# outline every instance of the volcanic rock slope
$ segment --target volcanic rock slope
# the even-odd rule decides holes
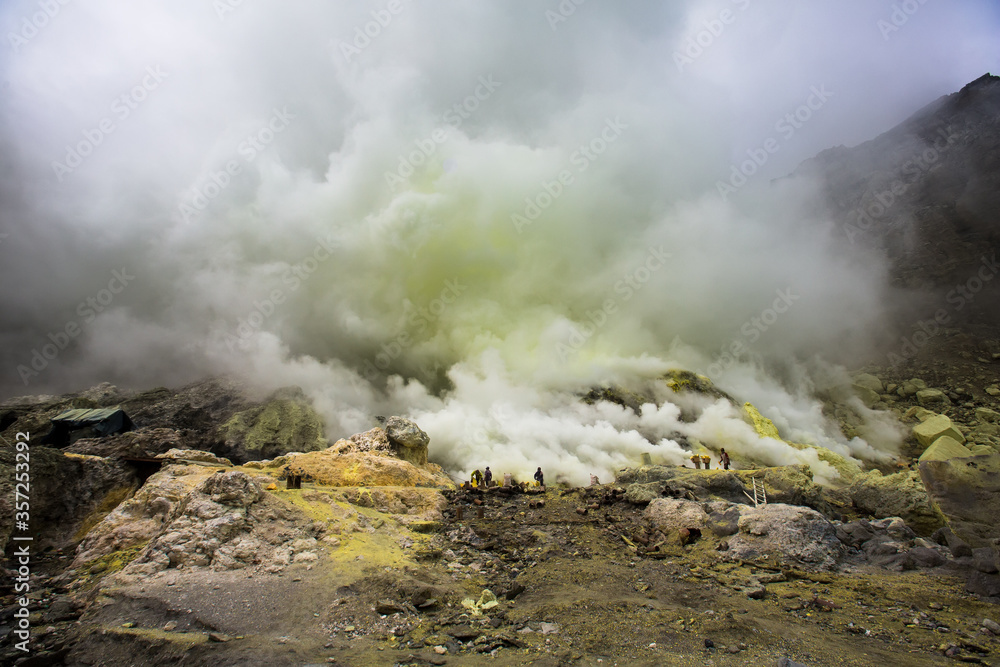
[[[879,247],[891,261],[892,279],[897,286],[943,294],[979,275],[980,269],[996,276],[995,252],[1000,248],[1000,77],[986,74],[956,92],[934,101],[896,127],[859,146],[829,148],[801,165],[794,175],[818,178],[839,228],[841,238],[852,245]],[[982,298],[965,298],[965,309],[957,308],[958,293],[951,297],[957,302],[943,305],[959,320],[986,325],[999,324],[995,280],[982,278],[987,289]]]
[[[994,594],[1000,593],[993,505],[983,500],[972,513],[959,492],[989,487],[998,465],[990,429],[970,428],[957,412],[950,426],[933,422],[954,407],[925,389],[916,377],[895,388],[870,375],[855,377],[914,430],[901,466],[854,473],[852,484],[832,488],[816,485],[805,466],[712,470],[646,465],[620,471],[615,483],[579,488],[457,488],[438,466],[398,459],[388,435],[378,427],[323,449],[234,464],[214,453],[180,448],[188,436],[168,420],[138,423],[141,440],[117,436],[74,443],[105,455],[68,453],[39,446],[31,451],[46,461],[69,460],[80,480],[108,480],[107,467],[137,476],[108,483],[118,492],[80,498],[90,509],[85,520],[53,510],[33,531],[38,538],[30,596],[33,654],[24,657],[7,641],[2,657],[13,664],[79,665],[534,664],[772,664],[786,657],[801,664],[925,664],[939,664],[944,655],[987,662],[1000,645]],[[208,433],[271,401],[241,397],[223,381],[194,392],[216,406]],[[975,456],[920,463],[916,459],[937,437],[962,437],[967,445],[991,449]],[[162,467],[145,479],[129,466],[139,443]],[[21,425],[40,421],[27,404],[47,414],[57,407],[50,399],[17,403]],[[675,373],[663,380],[679,392],[699,391],[725,401],[706,379],[678,384]],[[2,631],[10,637],[17,605],[7,572]],[[756,429],[775,434],[766,417],[753,411]],[[289,431],[303,423],[296,411],[287,411]],[[971,413],[993,420],[993,410],[980,404]],[[597,393],[613,401],[621,391],[607,386]],[[157,400],[172,406],[182,402],[169,391]],[[832,413],[847,415],[849,407],[831,404]],[[108,400],[124,396],[105,386]],[[753,492],[769,500],[755,507]],[[302,488],[288,488],[297,475]]]

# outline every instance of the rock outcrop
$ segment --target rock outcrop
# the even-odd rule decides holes
[[[269,459],[292,452],[308,452],[326,449],[329,445],[325,438],[322,420],[309,404],[298,387],[277,392],[264,405],[251,408],[237,413],[218,429],[219,437],[225,442],[221,454],[238,463],[254,460]]]
[[[323,451],[288,455],[269,461],[249,464],[255,468],[275,476],[281,476],[286,467],[299,471],[308,480],[318,485],[335,487],[350,486],[395,486],[408,487],[451,488],[455,485],[438,465],[425,463],[418,465],[385,453],[371,452],[343,451],[335,446]]]
[[[393,450],[398,457],[415,465],[420,466],[427,463],[429,436],[412,421],[403,417],[391,416],[385,420],[384,431]]]
[[[268,496],[255,480],[239,470],[211,475],[184,497],[175,509],[169,513],[164,526],[127,570],[126,574],[149,575],[169,568],[186,567],[209,567],[215,570],[230,570],[265,563],[275,572],[294,561],[316,558],[317,532],[301,529],[301,514],[285,504]]]
[[[139,479],[135,471],[119,461],[98,457],[64,453],[57,449],[33,445],[30,449],[30,511],[29,532],[34,539],[34,546],[40,550],[46,546],[63,547],[72,543],[79,533],[88,529],[130,495],[139,485]],[[9,447],[0,447],[0,547],[5,549],[14,527],[15,473],[15,450]]]

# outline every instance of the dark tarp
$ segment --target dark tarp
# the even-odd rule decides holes
[[[64,412],[51,419],[53,426],[52,431],[45,436],[43,443],[64,447],[81,438],[88,437],[102,437],[133,430],[134,424],[122,408],[104,408],[102,409],[75,409]]]

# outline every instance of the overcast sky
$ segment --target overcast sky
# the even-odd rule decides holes
[[[0,53],[0,396],[76,390],[107,380],[135,387],[178,384],[208,373],[243,371],[295,383],[305,363],[373,380],[391,373],[426,378],[492,349],[512,368],[532,377],[599,358],[666,355],[674,336],[711,354],[732,339],[767,346],[840,340],[878,322],[882,269],[877,262],[842,256],[804,187],[778,194],[767,184],[824,148],[862,143],[986,72],[1000,70],[1000,8],[990,1],[732,0],[673,2],[409,2],[67,1],[5,1],[0,8],[5,43]],[[796,304],[781,326],[751,342],[741,328],[785,293]],[[756,154],[761,163],[743,184],[732,172]]]

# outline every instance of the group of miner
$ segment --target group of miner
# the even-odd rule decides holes
[[[703,467],[707,470],[711,469],[711,456],[708,454],[701,454],[693,453],[690,458],[695,468],[700,469]],[[724,448],[720,448],[719,463],[720,467],[728,471],[730,467],[730,457]]]
[[[493,474],[489,466],[486,466],[484,473],[477,469],[472,472],[469,484],[473,487],[482,487],[489,488],[495,485],[493,478]],[[544,475],[539,465],[536,470],[533,477],[538,487],[544,487]],[[503,486],[511,486],[515,484],[512,474],[505,472],[504,477]]]
[[[495,485],[490,467],[486,465],[484,473],[477,468],[471,473],[470,486],[475,488],[480,487],[489,488]],[[690,459],[696,469],[711,469],[711,456],[707,454],[695,454],[691,455]],[[730,470],[730,457],[726,449],[721,447],[719,457],[719,467],[725,470]],[[533,476],[537,486],[544,487],[544,475],[540,466],[538,466]],[[510,473],[505,473],[503,486],[511,486],[515,484],[513,477]],[[592,475],[591,480],[592,484],[597,483],[597,478]]]

